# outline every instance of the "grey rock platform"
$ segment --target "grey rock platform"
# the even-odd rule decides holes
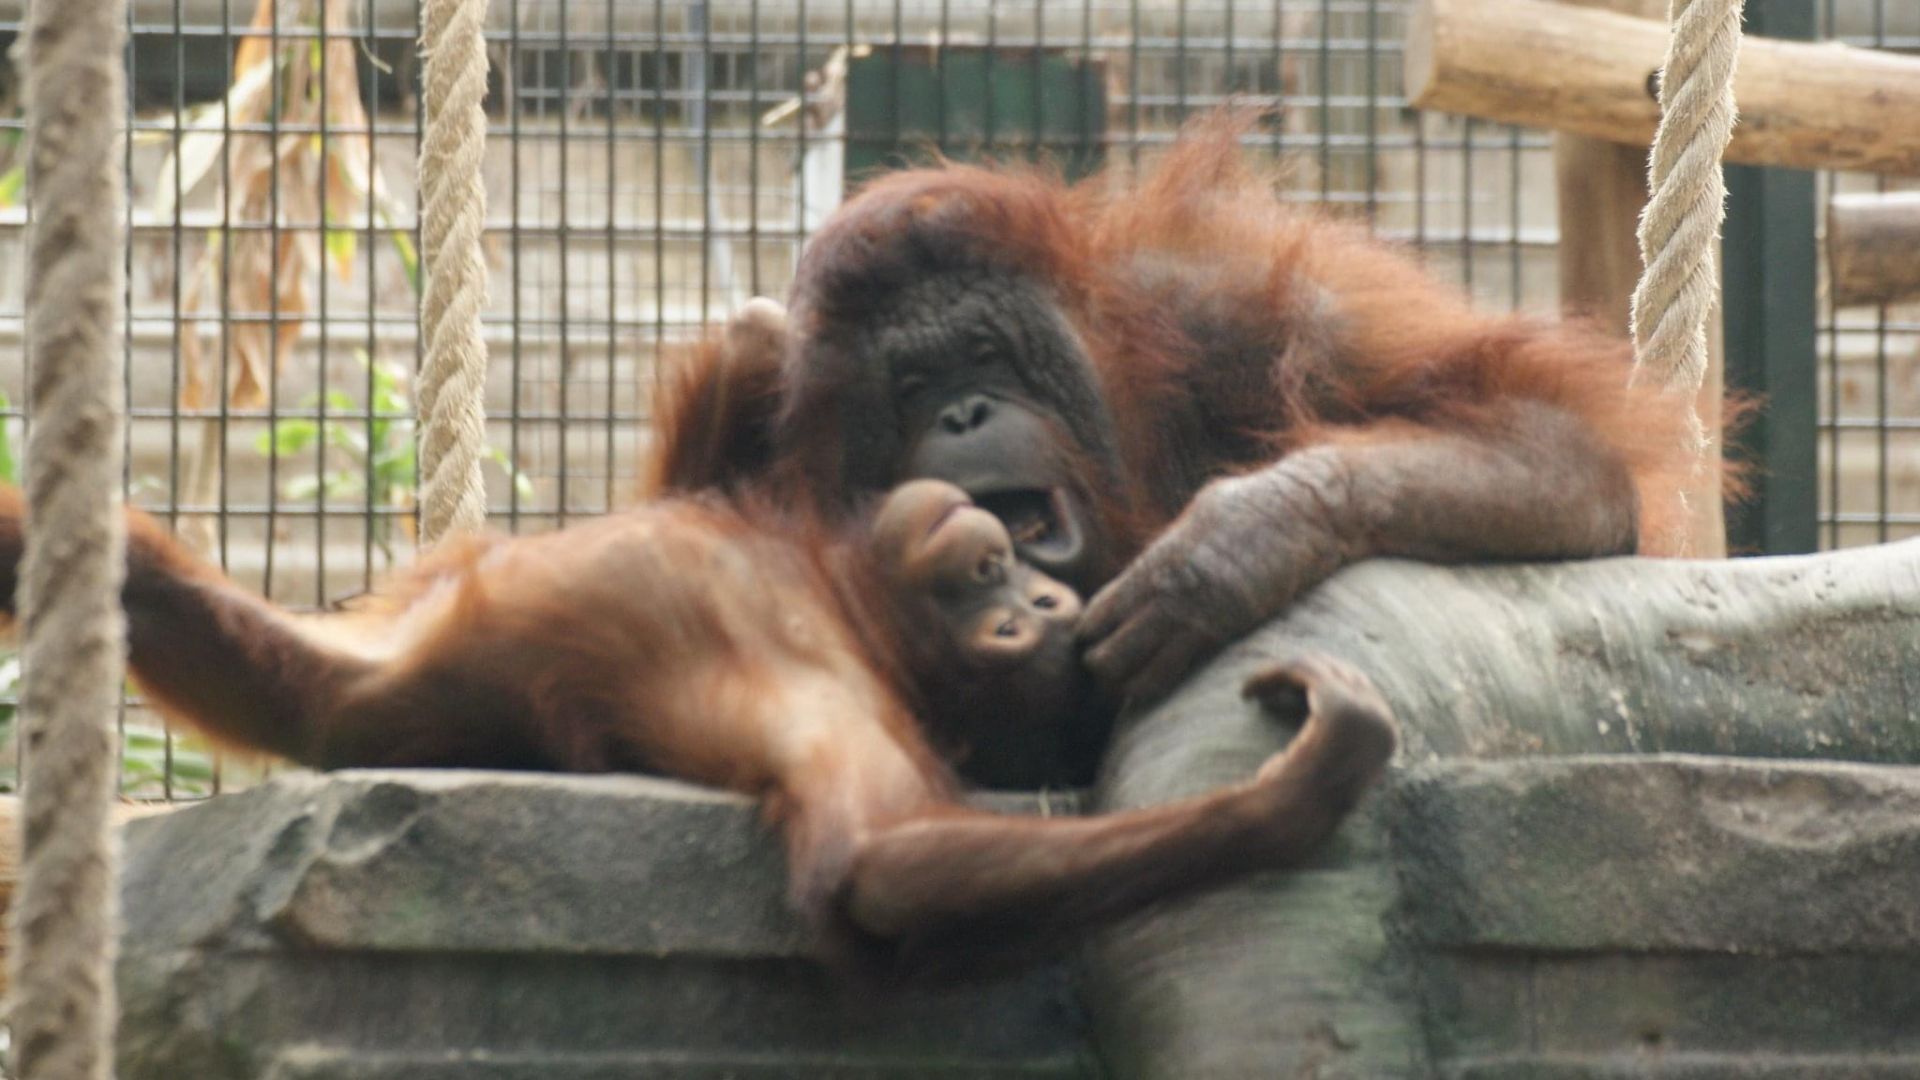
[[[1107,1068],[1121,1077],[1801,1077],[1920,1077],[1919,804],[1920,764],[1920,541],[1815,556],[1714,562],[1639,560],[1455,569],[1380,560],[1351,567],[1219,658],[1166,702],[1121,724],[1094,805],[1117,810],[1180,798],[1249,775],[1287,736],[1238,696],[1246,677],[1301,651],[1333,654],[1371,675],[1397,713],[1403,741],[1396,774],[1311,865],[1167,906],[1101,934],[1088,951],[1084,994]]]
[[[123,1080],[621,1080],[678,1077],[1442,1077],[1469,1080],[1653,1076],[1681,1080],[1920,1077],[1920,768],[1920,642],[1920,542],[1826,556],[1724,564],[1632,561],[1466,570],[1377,561],[1345,572],[1120,731],[1096,799],[1103,808],[1149,805],[1245,778],[1288,734],[1238,697],[1245,676],[1300,650],[1333,653],[1372,675],[1400,716],[1404,752],[1393,776],[1310,865],[1164,905],[1094,937],[1077,965],[950,991],[862,992],[828,976],[784,904],[780,849],[746,801],[657,780],[455,773],[301,775],[128,827],[120,1073]]]
[[[126,928],[118,970],[123,1006],[118,1075],[125,1080],[523,1080],[633,1080],[658,1077],[1063,1077],[1089,1074],[1083,1022],[1059,967],[1010,980],[942,991],[861,991],[827,975],[786,906],[780,847],[746,800],[661,780],[420,771],[287,775],[259,788],[128,826],[123,890]]]

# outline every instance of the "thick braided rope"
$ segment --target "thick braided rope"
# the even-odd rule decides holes
[[[423,539],[431,543],[450,530],[473,530],[484,525],[486,502],[482,464],[486,444],[484,394],[488,357],[480,332],[480,317],[487,300],[486,270],[481,245],[486,206],[482,172],[486,120],[483,109],[489,67],[483,39],[487,0],[427,0],[423,12],[423,105],[426,121],[419,168],[423,214],[424,290],[421,315],[426,346],[418,393]]]
[[[1632,327],[1636,346],[1635,383],[1653,380],[1691,401],[1704,381],[1708,357],[1706,322],[1719,289],[1713,248],[1724,213],[1724,185],[1720,161],[1736,120],[1733,81],[1741,33],[1741,0],[1672,0],[1670,46],[1660,81],[1661,118],[1650,155],[1650,199],[1639,223],[1638,238],[1645,269],[1632,298]],[[1698,456],[1706,450],[1706,435],[1697,416],[1690,411],[1692,448]]]
[[[121,352],[125,194],[119,141],[124,110],[124,0],[41,0],[30,5],[26,34],[29,156],[26,169],[34,213],[28,239],[27,338],[34,423],[27,454],[29,522],[18,607],[24,635],[22,720],[25,734],[22,867],[11,911],[12,1037],[19,1075],[37,1080],[102,1080],[109,1076],[115,1005],[110,969],[117,921],[114,842],[109,816],[116,772],[112,719],[122,681],[124,634],[119,598],[126,540],[117,500],[121,469],[121,380],[115,368]]]

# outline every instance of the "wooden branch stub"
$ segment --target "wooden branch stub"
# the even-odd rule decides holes
[[[1836,194],[1829,202],[1827,238],[1832,298],[1837,305],[1890,303],[1920,298],[1920,190],[1879,194]]]
[[[1666,22],[1540,0],[1413,0],[1405,52],[1405,81],[1410,102],[1417,107],[1584,135],[1643,147],[1651,144],[1659,109],[1648,89],[1663,60],[1669,32]],[[1740,116],[1724,160],[1746,164],[1920,174],[1920,58],[1838,44],[1794,42],[1748,36],[1743,43],[1735,84]]]

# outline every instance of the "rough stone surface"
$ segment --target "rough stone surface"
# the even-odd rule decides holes
[[[1595,758],[1433,764],[1408,771],[1388,797],[1392,855],[1403,888],[1391,922],[1415,955],[1425,1028],[1434,1057],[1456,1076],[1877,1077],[1920,1073],[1920,768],[1684,757]]]
[[[443,773],[302,775],[129,828],[120,1074],[126,1080],[604,1080],[665,1077],[1270,1077],[1500,1080],[1654,1076],[1678,1080],[1881,1080],[1920,1072],[1920,769],[1920,668],[1920,541],[1827,556],[1731,563],[1617,562],[1456,570],[1383,561],[1353,567],[1219,659],[1165,704],[1123,723],[1097,796],[1101,808],[1147,806],[1243,779],[1287,742],[1289,728],[1239,698],[1245,677],[1302,650],[1333,654],[1371,674],[1400,716],[1404,748],[1396,775],[1309,865],[1162,906],[1095,938],[1077,986],[1057,967],[995,985],[866,994],[826,975],[784,903],[780,850],[745,801],[661,781]],[[1855,759],[1873,768],[1787,758]]]
[[[1469,828],[1423,831],[1399,795],[1376,796],[1315,863],[1295,874],[1264,877],[1131,920],[1096,938],[1085,963],[1088,1009],[1105,1060],[1119,1077],[1819,1077],[1918,1076],[1920,956],[1914,955],[1914,782],[1901,770],[1854,771],[1800,763],[1735,775],[1656,760],[1622,762],[1603,792],[1541,786],[1533,797],[1563,810],[1550,820],[1515,806],[1487,848],[1469,846]],[[1369,673],[1395,710],[1403,732],[1400,766],[1478,759],[1677,753],[1920,764],[1920,541],[1818,556],[1726,562],[1640,560],[1454,569],[1378,559],[1349,568],[1219,658],[1159,707],[1122,720],[1094,805],[1114,809],[1162,803],[1245,777],[1287,740],[1286,730],[1239,699],[1240,684],[1275,661],[1304,652],[1330,653]],[[1615,841],[1629,851],[1713,854],[1693,884],[1658,879],[1674,862],[1614,860],[1606,870],[1579,861]],[[1764,874],[1779,869],[1767,892],[1685,911],[1686,899],[1715,884],[1736,890]],[[1403,926],[1470,925],[1486,937],[1457,943],[1388,933],[1393,910]],[[1450,806],[1449,778],[1432,773],[1422,806]],[[1505,920],[1465,920],[1458,906],[1484,898]],[[1708,834],[1681,841],[1662,833],[1662,815]],[[1585,891],[1623,904],[1617,917],[1599,921]],[[1393,861],[1414,861],[1403,901]],[[1583,796],[1606,804],[1593,820],[1575,806]],[[1453,897],[1465,875],[1478,875],[1477,890]],[[1826,810],[1845,813],[1847,824],[1827,829]],[[1857,922],[1823,927],[1822,912]]]
[[[1452,763],[1410,769],[1393,788],[1392,830],[1403,895],[1397,920],[1413,941],[1438,948],[1725,952],[1759,954],[1920,952],[1920,768],[1668,756]]]
[[[123,1005],[118,1074],[125,1080],[222,1080],[267,1076],[321,1080],[693,1077],[1008,1077],[1084,1075],[1091,1070],[1079,1013],[1063,970],[1049,968],[1014,980],[943,990],[860,989],[828,974],[810,952],[807,934],[786,908],[780,847],[747,801],[662,780],[450,772],[286,775],[260,788],[129,826],[123,887],[127,925],[119,968]]]

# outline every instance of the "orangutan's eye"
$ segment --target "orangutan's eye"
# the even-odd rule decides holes
[[[982,557],[975,569],[975,578],[984,583],[997,583],[1005,579],[1007,556],[1003,553],[995,552]]]

